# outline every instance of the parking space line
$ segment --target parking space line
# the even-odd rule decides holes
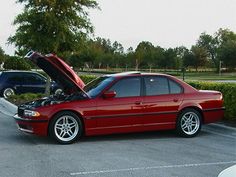
[[[226,125],[215,123],[211,123],[210,125],[221,128],[233,131],[236,131],[236,127],[231,127]]]
[[[224,137],[229,138],[236,139],[236,137],[234,136],[229,135],[221,133],[220,133],[213,131],[205,129],[202,131],[208,132],[212,134],[218,135]]]
[[[72,173],[70,173],[71,176],[82,175],[100,174],[108,173],[125,172],[133,171],[148,170],[157,169],[174,168],[179,168],[192,167],[207,166],[222,165],[231,164],[235,164],[236,162],[236,161],[224,161],[222,162],[216,162],[202,163],[190,164],[172,165],[155,166],[143,167],[130,168],[122,169],[114,169],[91,171],[84,171]]]

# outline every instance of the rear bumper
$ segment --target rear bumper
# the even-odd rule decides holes
[[[221,108],[205,109],[203,111],[204,120],[204,124],[212,123],[220,121],[222,118],[223,120],[225,109],[225,107],[223,107]]]
[[[23,118],[17,115],[17,114],[12,117],[15,119],[18,129],[24,132],[29,133],[30,133],[42,136],[47,136],[48,128],[48,120],[35,118],[36,119],[31,119]]]

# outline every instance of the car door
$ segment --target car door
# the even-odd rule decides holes
[[[23,79],[22,75],[17,72],[10,72],[6,74],[6,79],[5,84],[6,82],[5,86],[6,85],[5,87],[9,87],[14,89],[17,94],[21,93],[22,91],[22,85]]]
[[[113,98],[106,98],[100,97],[97,106],[97,129],[103,130],[107,133],[118,132],[125,132],[134,131],[139,128],[142,124],[142,104],[143,98],[141,95],[141,77],[127,77],[119,80],[107,91],[115,91],[117,95]]]
[[[31,93],[44,93],[45,89],[46,81],[43,77],[35,73],[24,73],[24,80],[22,84],[22,89],[24,93],[30,92]]]
[[[183,98],[183,89],[178,83],[171,79],[167,77],[163,76],[145,76],[144,78],[145,92],[145,96],[143,102],[144,110],[144,114],[145,116],[143,120],[143,124],[147,127],[147,126],[151,129],[159,129],[174,128],[179,107],[182,102]]]

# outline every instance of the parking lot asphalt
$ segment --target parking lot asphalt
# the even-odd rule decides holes
[[[85,137],[71,145],[58,145],[48,138],[31,135],[20,132],[17,128],[11,114],[13,114],[16,107],[3,103],[4,107],[11,110],[1,111],[1,99],[0,101],[0,177],[97,177],[216,177],[221,171],[230,166],[236,164],[236,129],[216,124],[204,125],[202,131],[196,138],[183,138],[179,137],[172,131],[163,131],[140,133]]]

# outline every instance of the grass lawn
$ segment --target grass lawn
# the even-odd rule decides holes
[[[193,72],[186,72],[185,75],[185,80],[200,80],[205,81],[228,80],[235,80],[236,83],[236,72],[228,73],[222,73],[220,76],[218,73],[207,71],[209,72],[197,72],[191,71]],[[104,71],[102,70],[100,71],[95,70],[91,72],[87,71],[87,72],[85,71],[79,74],[80,75],[85,75],[90,74],[98,76],[107,74],[116,73],[116,72],[112,70],[113,71]],[[164,73],[176,76],[177,77],[180,79],[182,79],[182,73],[179,71],[166,71],[162,70],[164,71],[154,71],[152,72]],[[150,72],[148,71],[143,71],[146,72]],[[123,71],[118,71],[121,72]]]
[[[220,75],[215,73],[209,73],[203,72],[205,73],[186,73],[185,76],[185,80],[203,80],[207,81],[222,80],[235,80],[236,82],[236,73],[224,73]],[[180,76],[177,77],[181,79],[183,78],[182,75]]]

